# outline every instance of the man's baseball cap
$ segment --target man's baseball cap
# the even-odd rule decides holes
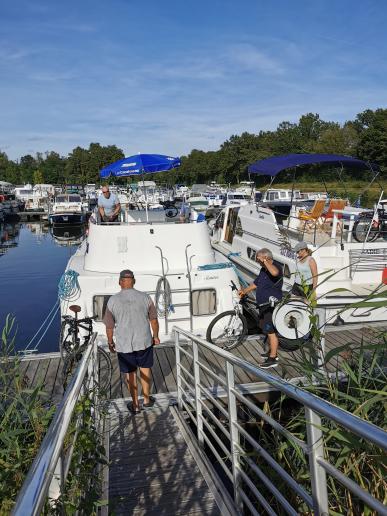
[[[134,274],[131,270],[127,269],[126,270],[122,270],[119,277],[120,279],[127,278],[134,278]]]
[[[306,242],[300,242],[295,246],[294,250],[296,253],[301,250],[304,249],[308,249],[308,246]]]

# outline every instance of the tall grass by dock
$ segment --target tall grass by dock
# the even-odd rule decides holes
[[[5,515],[10,513],[28,471],[38,451],[54,412],[54,407],[45,407],[41,383],[29,389],[27,380],[24,374],[21,359],[17,357],[14,346],[16,329],[15,319],[8,316],[1,334],[0,367],[0,514]]]

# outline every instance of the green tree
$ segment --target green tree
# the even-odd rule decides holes
[[[33,176],[33,180],[34,184],[44,184],[44,178],[43,173],[39,170],[35,170]]]
[[[387,174],[387,109],[378,109],[374,111],[367,110],[357,115],[357,116],[352,126],[357,130],[359,137],[357,148],[357,153],[360,158],[376,163],[381,166],[383,171]]]

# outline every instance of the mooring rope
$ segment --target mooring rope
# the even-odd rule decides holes
[[[59,309],[59,301],[57,300],[44,320],[41,325],[36,332],[27,345],[24,350],[28,350],[32,344],[33,342],[37,337],[44,326],[51,316],[52,316],[50,322],[49,322],[45,331],[43,334],[43,336],[46,334],[47,330],[52,323]],[[36,345],[34,349],[37,349],[37,345],[41,342],[42,338],[42,336]]]
[[[62,301],[70,300],[75,297],[80,290],[80,285],[79,287],[78,279],[79,273],[71,269],[69,269],[63,273],[58,285],[58,298]]]

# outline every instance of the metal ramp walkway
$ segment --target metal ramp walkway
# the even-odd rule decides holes
[[[124,399],[114,400],[109,407],[110,422],[109,511],[117,515],[131,514],[136,515],[191,515],[196,514],[212,516],[229,513],[222,502],[222,510],[217,506],[215,495],[221,503],[221,498],[208,487],[211,482],[208,476],[206,481],[184,437],[184,430],[175,415],[175,409],[171,406],[167,397],[156,395],[156,405],[151,409],[145,410],[135,416],[129,413]]]
[[[366,484],[362,485],[335,460],[335,446],[327,447],[331,430],[341,429],[361,446],[362,454],[372,452],[372,456],[384,456],[387,451],[387,433],[384,429],[354,415],[286,380],[276,377],[242,358],[223,350],[180,328],[175,328],[176,391],[177,405],[170,394],[156,394],[156,406],[135,416],[129,414],[124,398],[108,402],[99,395],[96,333],[90,342],[57,410],[16,501],[12,514],[17,516],[40,515],[48,502],[53,508],[65,493],[70,466],[77,472],[84,461],[92,461],[94,471],[77,500],[76,509],[97,488],[97,497],[92,510],[81,514],[170,515],[233,515],[274,516],[306,514],[325,516],[337,505],[336,493],[339,488],[357,508],[344,514],[379,514],[386,516],[385,489],[374,493]],[[267,411],[247,385],[238,382],[237,370],[242,370],[295,403],[303,415],[299,419],[300,431],[293,433],[275,413]],[[299,478],[291,472],[256,430],[264,427],[276,444],[290,443],[302,459],[296,464],[304,475]],[[82,433],[87,424],[98,439],[94,447],[100,448],[104,439],[105,450],[109,450],[108,467],[96,463],[91,447],[85,448]],[[213,368],[206,360],[208,350],[218,358],[218,366]],[[84,398],[90,405],[89,415],[85,420],[81,402]],[[110,417],[104,417],[107,407]]]

